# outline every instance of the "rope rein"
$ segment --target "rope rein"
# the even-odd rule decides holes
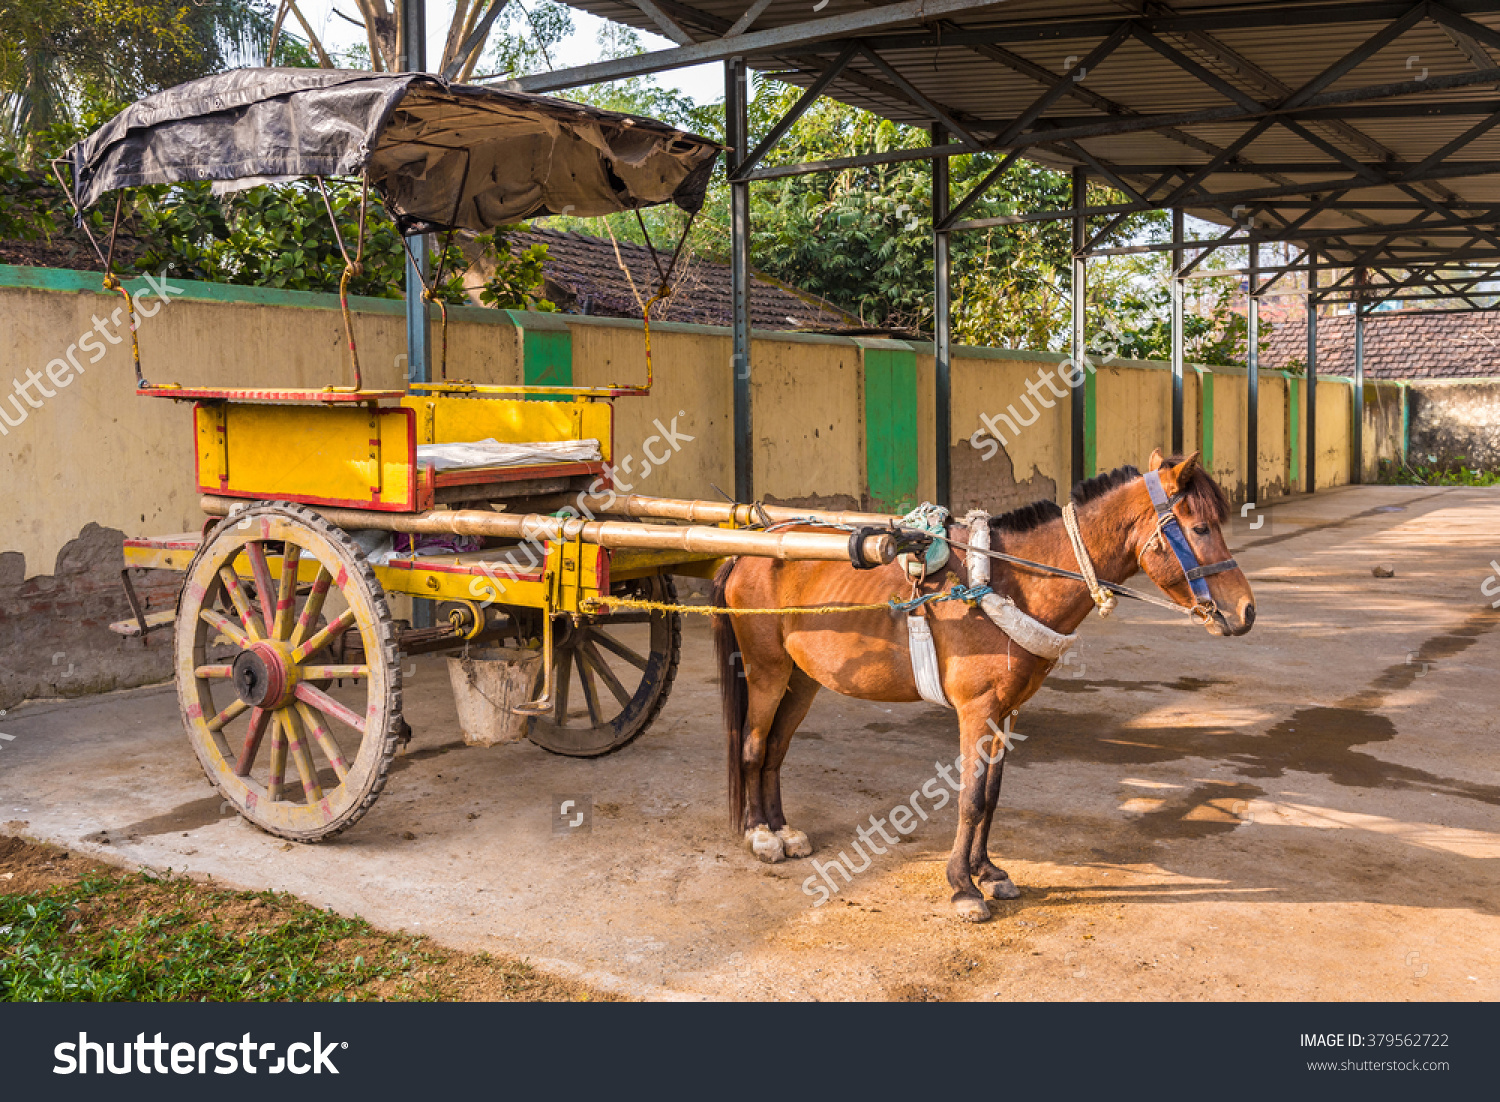
[[[1108,617],[1119,603],[1116,595],[1101,587],[1081,532],[1075,504],[1070,500],[1063,508],[1062,519],[1084,581],[1101,617]]]
[[[894,596],[885,602],[843,605],[801,606],[774,608],[742,609],[704,605],[685,605],[631,598],[604,598],[584,602],[585,611],[603,611],[617,608],[650,611],[683,612],[713,615],[764,615],[827,614],[843,612],[876,611],[901,612],[928,604],[956,600],[974,604],[993,591],[987,586],[972,587],[956,584],[951,588],[899,603]]]

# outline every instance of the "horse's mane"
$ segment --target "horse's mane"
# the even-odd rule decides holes
[[[1229,516],[1229,503],[1223,490],[1199,464],[1195,469],[1183,494],[1183,500],[1191,514],[1221,523]],[[1062,516],[1062,508],[1050,499],[1041,499],[990,519],[991,530],[1018,533],[1031,530]],[[1074,485],[1070,496],[1075,505],[1081,505],[1094,500],[1140,477],[1141,473],[1136,467],[1127,464]],[[1164,467],[1181,463],[1185,456],[1172,456],[1163,461]]]

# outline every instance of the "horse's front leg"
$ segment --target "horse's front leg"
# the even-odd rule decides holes
[[[991,744],[997,744],[986,721],[992,717],[993,697],[959,705],[961,760],[961,786],[958,798],[959,822],[955,840],[946,869],[948,883],[955,889],[951,901],[956,913],[967,921],[982,922],[990,917],[990,909],[972,880],[977,870],[973,857],[981,826],[986,820],[988,777],[987,758],[996,754]]]
[[[1019,897],[1020,891],[1005,871],[994,864],[989,855],[988,842],[993,817],[997,806],[1002,784],[1005,752],[1007,748],[1001,736],[996,736],[992,741],[985,743],[991,760],[987,767],[984,811],[970,853],[970,865],[982,893],[993,900],[1011,900]]]

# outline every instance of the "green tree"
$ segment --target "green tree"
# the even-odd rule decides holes
[[[89,105],[128,101],[191,79],[264,58],[272,25],[270,0],[0,0],[0,23],[6,30],[0,41],[0,142],[34,161],[38,140],[58,125],[75,124]],[[278,64],[306,64],[310,60],[304,46],[287,35],[278,44]]]

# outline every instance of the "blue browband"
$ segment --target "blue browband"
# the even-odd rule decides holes
[[[1183,493],[1169,497],[1162,486],[1159,471],[1152,470],[1143,475],[1158,519],[1158,528],[1186,576],[1193,595],[1200,605],[1212,605],[1213,601],[1205,577],[1238,567],[1233,557],[1207,566],[1201,564],[1187,539],[1172,509]]]

